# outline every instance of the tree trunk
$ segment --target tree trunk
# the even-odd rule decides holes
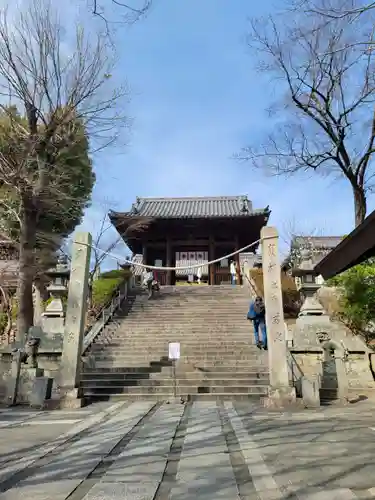
[[[33,281],[35,272],[34,259],[34,254],[36,235],[37,214],[35,209],[28,200],[23,200],[22,223],[20,230],[19,257],[18,295],[17,330],[16,341],[24,341],[30,327],[33,326],[34,315],[33,298]]]
[[[366,196],[365,192],[363,188],[358,186],[353,188],[354,203],[355,215],[355,227],[359,226],[364,220],[366,216],[367,208],[367,203]]]

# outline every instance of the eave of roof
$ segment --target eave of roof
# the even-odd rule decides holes
[[[250,217],[258,215],[269,215],[270,211],[268,207],[264,209],[253,209],[251,201],[245,196],[240,196],[226,197],[177,198],[137,198],[137,204],[133,204],[131,211],[127,212],[109,212],[110,219],[133,219],[139,217],[148,217],[156,219],[192,219],[225,218]]]
[[[325,280],[333,277],[363,262],[369,258],[375,255],[375,209],[367,218],[348,235],[326,256],[315,266],[315,271],[322,275]]]

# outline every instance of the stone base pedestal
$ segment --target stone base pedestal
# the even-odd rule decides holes
[[[61,389],[61,394],[59,400],[55,403],[59,409],[75,409],[84,407],[87,403],[86,399],[84,398],[80,389],[75,388],[73,389]]]
[[[304,376],[301,380],[301,384],[302,396],[303,403],[306,408],[313,408],[320,407],[320,393],[319,389],[320,389],[319,381],[317,378],[313,379],[310,379]]]
[[[289,407],[294,407],[298,406],[297,401],[295,389],[294,387],[285,386],[283,387],[271,387],[271,385],[268,389],[268,395],[263,401],[263,406],[268,409],[277,409],[281,410],[285,409]]]
[[[44,376],[44,370],[40,368],[28,368],[27,365],[21,367],[19,381],[17,397],[17,403],[24,404],[29,403],[31,394],[32,394],[35,382],[36,379]]]
[[[44,409],[46,405],[46,402],[50,400],[52,392],[53,379],[48,377],[40,376],[41,377],[36,377],[34,381],[32,390],[29,396],[29,403],[31,407],[37,408]]]
[[[6,392],[5,403],[9,405],[18,404],[28,404],[34,391],[34,385],[39,378],[44,378],[44,370],[40,368],[30,368],[26,365],[18,366],[13,362],[11,376],[6,379]]]

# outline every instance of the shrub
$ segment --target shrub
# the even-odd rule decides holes
[[[351,329],[353,333],[361,335],[368,345],[375,337],[375,330],[374,326],[375,312],[375,264],[372,259],[362,264],[356,266],[328,281],[329,286],[337,286],[341,293],[340,303],[341,309],[337,315],[339,319]]]
[[[8,318],[6,313],[4,312],[0,312],[0,334],[1,336],[4,332],[8,322]]]
[[[286,317],[294,318],[297,317],[301,305],[300,300],[300,294],[296,287],[294,279],[290,276],[282,272],[281,275],[281,283],[284,313]],[[251,281],[254,286],[254,291],[264,297],[263,278],[263,269],[251,269],[249,273]]]
[[[111,270],[100,274],[99,279],[115,278],[119,278],[123,279],[131,276],[131,271],[127,269],[117,269],[115,270]]]
[[[99,309],[105,305],[111,298],[115,290],[122,281],[122,278],[110,278],[102,279],[98,278],[100,279],[95,280],[93,284],[93,293],[92,298],[93,302],[93,306],[95,310]]]

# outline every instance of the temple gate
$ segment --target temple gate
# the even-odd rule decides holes
[[[230,259],[224,259],[217,263],[207,266],[208,262],[234,252],[259,239],[261,228],[267,224],[270,214],[268,207],[263,209],[253,209],[251,201],[245,196],[224,196],[220,197],[182,198],[138,198],[129,212],[110,212],[109,218],[136,257],[135,262],[161,267],[178,267],[186,265],[186,271],[168,271],[158,272],[160,283],[170,285],[175,284],[177,280],[186,280],[191,272],[196,275],[196,271],[189,270],[189,266],[202,263],[202,275],[211,286],[229,282],[230,278]],[[239,254],[235,258],[239,268]],[[255,251],[257,244],[250,250]]]

